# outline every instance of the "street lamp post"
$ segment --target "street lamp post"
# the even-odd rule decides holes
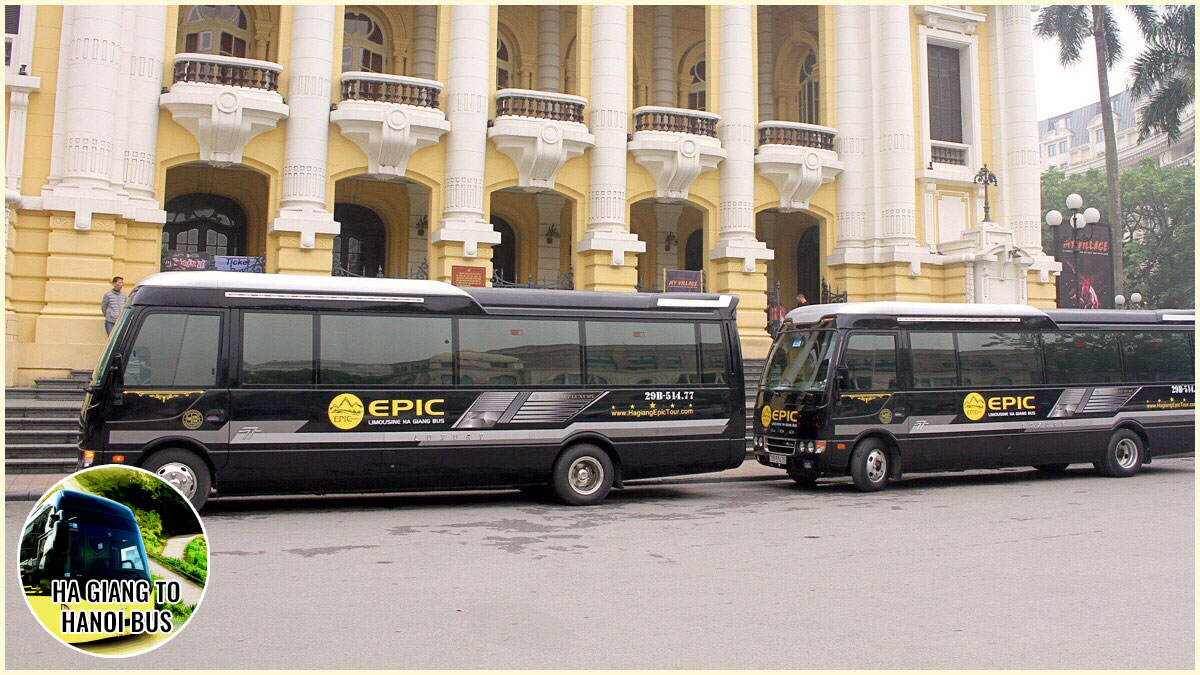
[[[1083,210],[1083,200],[1080,195],[1073,193],[1066,198],[1066,205],[1071,213],[1068,223],[1074,256],[1074,267],[1075,297],[1079,307],[1083,308],[1082,294],[1079,275],[1079,244],[1092,241],[1095,236],[1091,233],[1085,234],[1084,230],[1088,224],[1098,223],[1101,214],[1097,209],[1090,207]],[[1052,210],[1046,214],[1046,222],[1052,227],[1058,227],[1064,222],[1063,214],[1056,210]]]
[[[989,169],[985,163],[975,177],[973,182],[983,185],[984,193],[984,222],[990,222],[990,204],[988,192],[988,186],[998,186],[997,176]]]

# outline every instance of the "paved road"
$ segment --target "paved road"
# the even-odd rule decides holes
[[[166,540],[161,556],[183,560],[184,556],[184,551],[187,545],[200,534],[189,534],[170,538]]]
[[[1062,478],[1046,478],[1028,470],[913,477],[876,495],[858,494],[843,480],[807,492],[785,480],[648,486],[616,492],[605,506],[582,509],[529,502],[515,492],[336,498],[223,500],[204,513],[212,549],[210,590],[183,633],[155,651],[131,660],[105,661],[61,649],[30,617],[15,583],[6,585],[6,665],[10,668],[165,668],[184,663],[197,668],[395,667],[408,668],[704,668],[1193,668],[1195,664],[1195,558],[1194,459],[1159,460],[1134,479],[1105,479],[1080,466]],[[8,503],[6,513],[9,560],[29,504]]]

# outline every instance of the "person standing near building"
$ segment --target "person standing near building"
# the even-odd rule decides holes
[[[106,335],[110,333],[123,310],[126,304],[128,297],[122,290],[124,282],[122,277],[118,276],[112,279],[112,289],[104,294],[102,298],[101,307],[105,322]]]
[[[799,293],[796,297],[796,306],[797,308],[805,306],[809,304],[806,297],[803,293]]]

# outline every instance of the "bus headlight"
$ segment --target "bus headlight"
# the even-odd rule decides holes
[[[753,444],[756,449],[761,449],[765,447],[764,437],[756,434],[753,438]]]
[[[826,448],[826,441],[815,441],[815,454],[820,454],[824,452]]]

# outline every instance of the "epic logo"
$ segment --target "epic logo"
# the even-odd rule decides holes
[[[345,430],[355,428],[361,421],[364,415],[363,401],[353,394],[345,393],[334,398],[329,405],[328,414],[330,421],[335,427]]]
[[[357,427],[366,415],[373,417],[398,417],[405,413],[414,413],[417,417],[432,416],[442,417],[445,412],[439,407],[445,403],[443,398],[419,399],[375,399],[364,407],[362,400],[354,394],[344,393],[335,397],[329,406],[328,411],[330,422],[339,429],[348,430]]]
[[[798,421],[799,411],[774,410],[768,405],[762,408],[761,413],[761,420],[763,427],[768,427],[773,422],[790,422],[794,423]]]
[[[1012,409],[1021,410],[1036,410],[1036,397],[1031,395],[1023,396],[996,396],[985,399],[981,394],[973,392],[966,396],[963,402],[963,413],[968,419],[975,421],[984,417],[987,412],[1007,411]]]

